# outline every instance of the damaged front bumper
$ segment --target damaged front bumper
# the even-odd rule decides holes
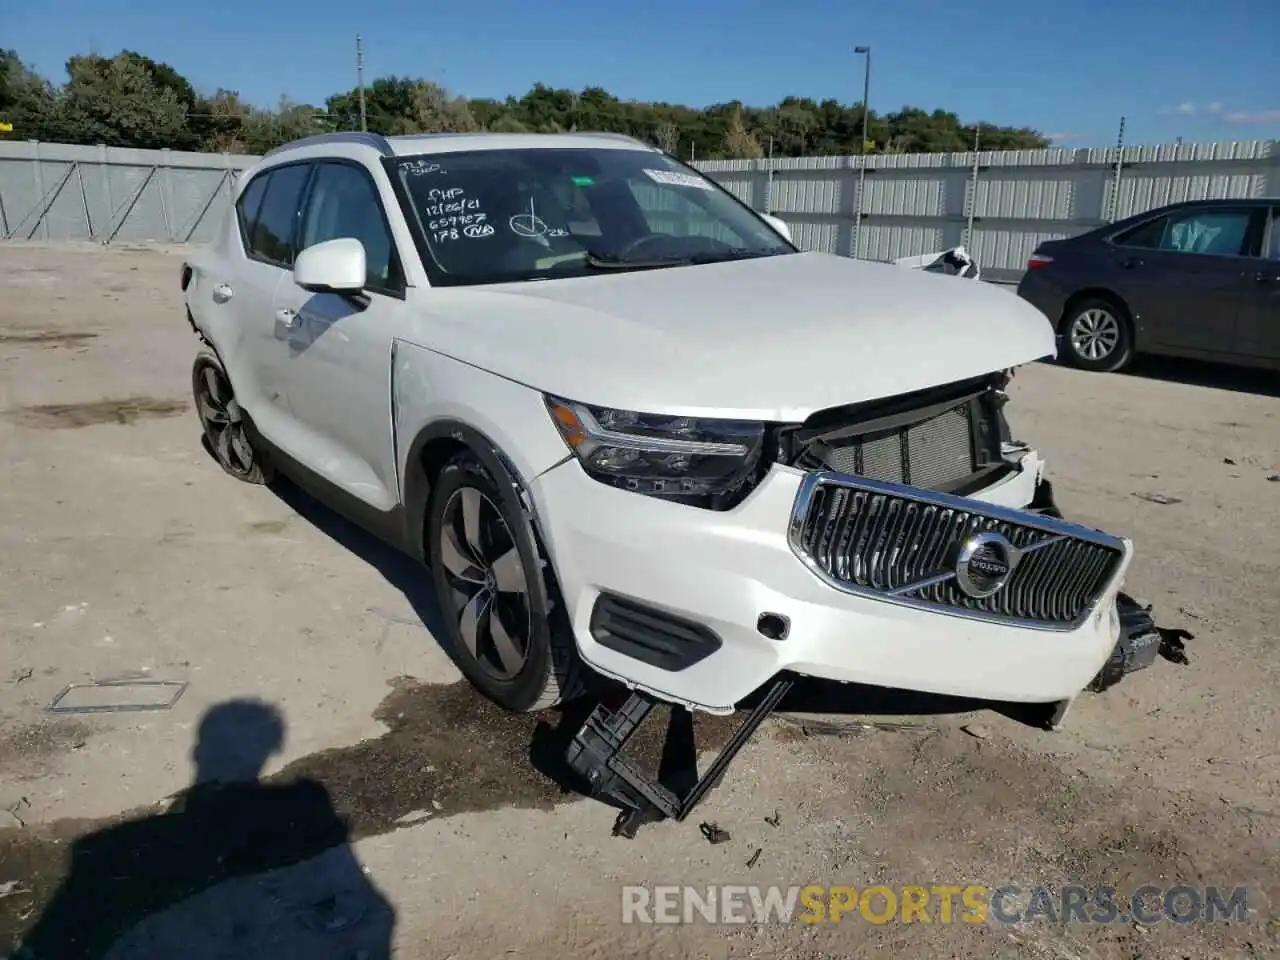
[[[1120,637],[1114,601],[1132,552],[1128,541],[1026,512],[1035,499],[1041,464],[1033,450],[1009,451],[1017,468],[992,486],[965,498],[776,466],[744,502],[727,512],[701,511],[611,488],[592,480],[572,460],[539,476],[531,491],[582,659],[596,671],[627,686],[694,709],[723,715],[782,673],[997,701],[1051,703],[1074,697],[1096,676]],[[1050,544],[1023,568],[1044,573],[1050,586],[1038,593],[1031,579],[1008,593],[1022,604],[1018,610],[960,596],[944,584],[906,583],[878,558],[864,583],[853,558],[832,557],[828,542],[803,543],[803,516],[815,483],[853,486],[860,496],[901,499],[905,518],[918,509],[936,516],[965,514],[966,531],[1000,523],[1021,549],[1029,538],[1066,539],[1061,547]],[[1044,566],[1071,562],[1077,548],[1098,552],[1080,585]],[[950,549],[949,532],[934,524],[930,549]],[[885,527],[878,535],[904,537]],[[840,517],[827,519],[838,534]]]

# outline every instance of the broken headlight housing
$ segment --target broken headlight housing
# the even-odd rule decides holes
[[[549,396],[544,399],[554,423],[588,475],[600,482],[646,495],[719,510],[729,509],[747,494],[769,466],[764,457],[766,426],[758,422],[647,414],[595,406]]]

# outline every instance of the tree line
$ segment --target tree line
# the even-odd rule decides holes
[[[862,140],[863,104],[789,97],[770,107],[752,107],[735,100],[699,109],[671,103],[621,100],[602,88],[556,89],[538,83],[522,96],[498,99],[458,97],[431,80],[387,75],[364,87],[364,120],[369,130],[387,135],[421,132],[538,132],[595,131],[627,134],[657,145],[686,160],[849,155],[863,153],[921,153],[971,150],[977,134],[982,150],[1037,149],[1050,144],[1036,129],[962,122],[954,112],[906,107],[890,113],[869,112],[867,144]],[[37,74],[12,50],[0,50],[0,138],[141,148],[261,154],[285,142],[319,132],[361,129],[360,91],[335,92],[322,106],[283,99],[268,109],[246,103],[234,89],[200,92],[172,66],[127,49],[111,57],[89,54],[75,55],[66,63],[66,80],[59,84]]]

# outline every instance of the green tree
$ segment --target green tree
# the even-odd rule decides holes
[[[723,142],[722,149],[723,156],[728,159],[750,159],[759,158],[764,155],[761,145],[753,132],[747,129],[739,112],[731,120]]]
[[[56,92],[53,87],[25,64],[13,50],[0,50],[0,123],[12,126],[12,130],[0,131],[0,139],[55,139],[57,131],[50,126],[54,116]]]
[[[388,135],[427,131],[557,132],[578,130],[623,133],[655,144],[682,157],[759,156],[767,143],[775,157],[856,154],[862,151],[863,105],[790,96],[771,106],[753,107],[734,100],[697,109],[678,104],[621,100],[599,85],[576,91],[536,83],[521,96],[465,100],[426,79],[393,75],[374,79],[364,96],[368,130]],[[173,67],[128,49],[113,57],[75,56],[68,64],[68,81],[53,86],[24,65],[15,51],[0,51],[0,121],[14,124],[14,131],[0,136],[114,145],[259,152],[292,138],[323,130],[360,129],[360,91],[334,92],[321,108],[284,101],[268,109],[246,103],[230,88],[201,94]],[[876,152],[969,151],[979,130],[983,150],[1035,149],[1049,144],[1035,129],[963,121],[953,112],[905,106],[893,112],[868,115],[869,136]]]
[[[96,143],[143,148],[180,147],[188,137],[188,107],[174,90],[157,82],[146,64],[125,51],[111,58],[89,55],[74,56],[67,62],[68,82],[54,101],[54,125],[65,142],[85,144]]]

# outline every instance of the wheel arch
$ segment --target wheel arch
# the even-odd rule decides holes
[[[1084,288],[1072,294],[1064,304],[1062,314],[1058,321],[1057,332],[1065,336],[1067,324],[1076,306],[1083,301],[1089,299],[1098,299],[1107,301],[1119,308],[1118,319],[1127,326],[1135,344],[1139,333],[1137,321],[1133,311],[1123,296],[1106,287],[1094,286]]]
[[[511,484],[524,509],[537,528],[533,502],[528,493],[528,478],[523,476],[513,462],[485,432],[461,421],[451,418],[434,421],[420,429],[410,445],[405,459],[404,500],[406,541],[414,555],[424,563],[430,561],[424,540],[426,512],[432,489],[440,472],[452,457],[463,451],[473,453],[493,476],[505,479]]]

